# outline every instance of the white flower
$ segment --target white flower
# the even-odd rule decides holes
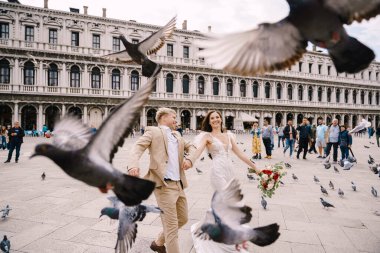
[[[266,181],[269,179],[269,178],[267,174],[263,174],[262,177],[263,180]]]
[[[274,181],[271,181],[268,185],[268,189],[272,189],[274,186]]]

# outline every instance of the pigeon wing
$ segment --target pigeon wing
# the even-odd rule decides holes
[[[220,191],[215,192],[213,196],[211,206],[215,216],[220,217],[223,223],[231,227],[238,226],[242,224],[249,223],[252,217],[251,208],[247,206],[243,206],[238,203],[242,200],[243,196],[241,192],[240,186],[237,180],[234,179],[229,182],[225,188]]]
[[[132,57],[128,54],[127,50],[124,50],[119,52],[109,54],[107,55],[102,56],[102,58],[106,59],[106,60],[125,63],[133,62],[133,61]]]
[[[325,7],[326,7],[338,14],[343,23],[350,24],[355,21],[360,22],[363,20],[368,20],[380,14],[380,0],[338,0],[340,1],[332,0],[323,0]]]
[[[128,252],[129,249],[131,249],[132,245],[135,241],[137,233],[137,224],[133,222],[133,215],[129,212],[132,210],[127,207],[125,207],[119,213],[118,240],[117,238],[116,252],[119,253],[124,253]]]
[[[136,120],[139,116],[143,106],[145,105],[148,100],[154,85],[153,84],[157,77],[154,77],[149,79],[148,83],[142,86],[139,91],[134,94],[130,99],[122,103],[116,108],[112,112],[103,123],[95,135],[91,140],[87,147],[90,157],[99,157],[111,163],[116,152],[124,143],[124,139],[131,133]]]
[[[55,125],[53,133],[54,135],[53,141],[53,145],[64,150],[76,150],[84,148],[89,142],[93,134],[90,128],[82,124],[81,120],[72,116],[66,116]]]
[[[119,200],[116,196],[110,196],[106,198],[112,203],[114,208],[116,208],[120,210],[124,208],[125,207],[124,203]]]
[[[139,51],[145,54],[149,55],[155,53],[165,44],[165,40],[166,40],[171,37],[174,31],[176,23],[176,16],[175,16],[163,27],[159,30],[140,43],[139,48],[138,46]]]
[[[297,28],[285,19],[273,24],[266,23],[260,24],[257,29],[230,35],[218,38],[211,38],[207,40],[198,41],[198,47],[205,48],[198,53],[200,57],[204,57],[208,63],[213,64],[214,67],[240,75],[251,75],[262,74],[269,71],[281,70],[292,66],[295,62],[301,58],[302,54],[306,51],[307,43],[303,38]]]

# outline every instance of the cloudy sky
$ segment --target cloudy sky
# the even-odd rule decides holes
[[[241,31],[251,29],[255,27],[262,22],[275,22],[287,16],[289,9],[286,0],[240,0],[236,1],[228,0],[141,0],[136,1],[126,0],[49,0],[49,8],[54,9],[68,11],[69,7],[79,8],[83,14],[83,6],[89,6],[89,15],[102,16],[102,8],[107,8],[107,16],[114,18],[126,20],[135,20],[139,22],[154,24],[159,25],[163,25],[173,16],[177,14],[178,20],[177,27],[180,28],[183,20],[188,20],[188,30],[198,30],[202,32],[207,32],[207,28],[210,24],[214,33],[225,33]],[[356,23],[347,28],[350,34],[369,46],[375,50],[377,55],[377,61],[380,61],[380,16],[368,22],[365,21],[360,24]],[[19,0],[22,4],[43,7],[44,0]]]

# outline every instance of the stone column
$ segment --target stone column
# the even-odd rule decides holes
[[[298,119],[297,121],[298,117],[298,113],[294,113],[293,125],[297,126],[298,124]]]
[[[234,85],[233,88],[234,86],[233,91],[233,97],[240,97],[240,83],[238,79],[237,79],[233,82],[236,82],[232,85]]]
[[[105,106],[104,111],[104,115],[103,120],[107,118],[108,116],[108,106]]]
[[[264,116],[264,112],[262,111],[260,111],[259,128],[260,127],[264,126],[263,125]]]
[[[327,101],[327,91],[326,87],[322,87],[322,102],[326,103]]]
[[[276,97],[277,94],[276,93],[276,85],[275,81],[272,85],[271,83],[271,99],[276,99],[277,95]]]
[[[347,90],[349,91],[348,96],[348,104],[353,104],[353,90],[351,89]]]
[[[86,104],[84,107],[82,119],[84,124],[87,124],[88,122],[88,109]]]
[[[140,127],[144,126],[145,128],[147,123],[146,120],[146,109],[144,106],[140,115]],[[177,116],[178,118],[178,115]]]
[[[191,130],[196,130],[196,110],[194,109],[192,109],[191,122]]]
[[[331,92],[332,90],[331,95],[331,103],[336,103],[336,88],[331,88]]]
[[[308,85],[303,85],[303,101],[308,101]]]
[[[316,102],[318,101],[318,86],[313,86],[313,100],[311,101]]]
[[[253,88],[251,80],[250,79],[247,83],[246,90],[247,88],[247,97],[249,98],[253,98]]]
[[[38,109],[38,110],[37,127],[36,125],[37,129],[38,130],[42,129],[43,123],[44,125],[43,112],[43,105],[41,104],[39,104]]]
[[[17,101],[15,102],[14,103],[14,122],[16,121],[20,121],[19,118],[19,105]]]
[[[11,81],[12,84],[16,85],[20,85],[21,83],[20,81],[22,73],[20,68],[19,65],[19,60],[17,57],[15,60],[14,66],[12,70],[12,77],[13,77]]]
[[[364,105],[368,105],[369,103],[368,95],[368,91],[364,91]]]
[[[64,117],[66,113],[66,108],[65,104],[62,104],[62,107],[61,116]]]

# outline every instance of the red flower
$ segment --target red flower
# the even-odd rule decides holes
[[[262,185],[264,188],[265,189],[269,188],[268,187],[268,184],[265,182],[263,182]]]
[[[275,173],[273,177],[274,180],[277,181],[279,177],[279,174],[277,173]]]
[[[262,170],[262,173],[267,174],[269,177],[272,173],[272,171],[271,170]]]

